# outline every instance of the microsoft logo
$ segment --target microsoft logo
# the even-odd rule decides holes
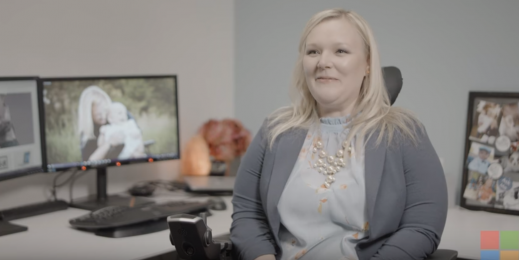
[[[519,260],[519,231],[481,231],[480,238],[481,260]]]

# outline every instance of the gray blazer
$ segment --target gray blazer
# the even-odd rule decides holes
[[[445,176],[438,157],[425,131],[418,133],[418,143],[414,144],[409,140],[405,140],[396,132],[394,145],[388,146],[386,141],[376,146],[377,132],[367,141],[365,151],[366,205],[369,224],[369,236],[358,243],[356,249],[359,260],[406,259],[423,259],[434,252],[439,244],[445,223],[447,211],[447,193]],[[233,222],[231,228],[231,238],[235,251],[235,259],[253,260],[260,255],[275,254],[280,259],[279,241],[280,217],[277,206],[285,185],[295,164],[307,133],[305,129],[297,129],[285,132],[278,137],[270,150],[268,142],[268,130],[265,122],[253,140],[242,160],[237,175],[233,198]]]

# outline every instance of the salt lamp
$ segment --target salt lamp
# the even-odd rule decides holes
[[[181,156],[181,173],[184,175],[196,175],[200,176],[209,175],[211,169],[210,152],[209,147],[203,136],[198,134],[192,137],[187,144]]]

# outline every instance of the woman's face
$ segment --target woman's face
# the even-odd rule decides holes
[[[92,118],[94,122],[95,123],[99,125],[103,125],[107,123],[108,106],[108,102],[104,100],[100,99],[98,99],[98,100],[92,103]]]
[[[353,106],[358,97],[363,79],[366,74],[368,67],[368,63],[362,38],[355,27],[350,22],[343,18],[337,19],[326,20],[317,25],[309,34],[306,41],[305,53],[303,59],[303,68],[307,84],[312,95],[318,104],[319,110],[343,110]]]

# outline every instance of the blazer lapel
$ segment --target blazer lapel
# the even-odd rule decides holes
[[[308,130],[304,129],[296,129],[285,133],[280,136],[279,143],[277,144],[277,148],[274,152],[274,163],[269,184],[267,199],[267,207],[268,217],[274,237],[278,240],[278,234],[280,223],[280,218],[277,207],[279,201],[287,181],[291,173],[296,162],[305,139]]]
[[[366,204],[368,219],[372,224],[372,220],[378,192],[382,176],[385,158],[386,148],[386,144],[384,139],[377,147],[376,144],[376,140],[378,137],[379,132],[377,130],[369,139],[366,144],[365,153],[365,162]]]

